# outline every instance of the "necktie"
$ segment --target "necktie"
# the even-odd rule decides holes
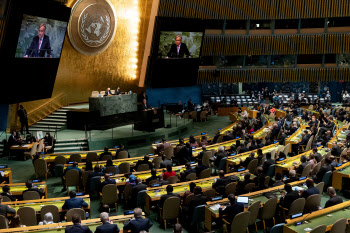
[[[39,49],[40,51],[42,40],[42,39],[39,39]]]
[[[177,46],[177,55],[179,55],[179,46]]]

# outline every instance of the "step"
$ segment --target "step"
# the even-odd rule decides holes
[[[56,129],[52,128],[48,129],[47,127],[42,128],[40,127],[30,127],[29,130],[30,132],[37,131],[41,131],[45,134],[46,132],[50,132],[51,133],[56,132]],[[57,128],[57,131],[61,129],[62,128]]]
[[[65,109],[61,108],[59,109],[58,109],[54,112],[58,112],[65,113],[73,109]]]
[[[46,118],[43,119],[39,122],[65,122],[66,123],[67,122],[66,118],[64,119],[59,119],[46,117]]]
[[[82,139],[74,139],[60,140],[56,140],[56,143],[65,143],[80,142],[87,143],[87,140],[84,138],[80,138]]]
[[[67,118],[67,116],[65,115],[50,115],[48,116],[42,120],[47,119],[59,119],[66,120]]]
[[[87,143],[55,143],[55,148],[60,147],[60,148],[65,147],[70,147],[83,146],[87,146]]]
[[[59,148],[55,147],[54,151],[56,152],[54,153],[65,152],[69,152],[84,151],[88,151],[88,147],[86,146],[82,146],[84,147],[69,147]]]
[[[48,125],[53,126],[51,125],[63,126],[67,123],[63,122],[59,122],[51,121],[46,121],[42,122],[44,121],[40,121],[35,124],[36,125]]]
[[[50,115],[54,115],[57,116],[55,115],[60,116],[66,116],[66,112],[56,112],[58,111],[54,112]]]

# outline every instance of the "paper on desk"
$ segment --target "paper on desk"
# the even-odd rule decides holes
[[[303,191],[306,190],[300,187],[293,187],[293,190],[296,191]]]
[[[220,208],[220,204],[216,204],[212,206],[209,208],[212,210],[218,210]]]
[[[0,171],[1,176],[4,176],[5,174],[5,172],[4,171]]]
[[[19,145],[14,145],[11,147],[19,147]]]
[[[29,147],[29,145],[24,145],[21,147]]]

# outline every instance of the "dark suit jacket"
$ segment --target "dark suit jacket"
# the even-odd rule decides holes
[[[143,191],[141,190],[145,190],[147,189],[147,185],[140,183],[136,185],[132,188],[132,194],[131,198],[135,205],[136,205],[137,200],[137,196],[138,192]]]
[[[107,179],[109,180],[106,180],[101,183],[100,189],[102,192],[102,190],[105,185],[112,184],[116,184],[116,180],[112,179]]]
[[[254,159],[256,158],[253,158],[249,156],[249,157],[246,158],[245,161],[242,162],[241,165],[246,168],[250,162]]]
[[[9,139],[8,140],[8,144],[10,148],[11,146],[16,144],[17,143],[15,137],[16,136],[10,135]]]
[[[333,196],[335,197],[331,197],[326,203],[324,208],[326,208],[339,204],[343,202],[342,198],[339,196]]]
[[[126,230],[130,230],[131,232],[132,233],[138,233],[143,230],[149,232],[149,228],[151,228],[153,224],[152,223],[148,218],[144,218],[140,217],[129,221],[125,223],[123,229]]]
[[[145,160],[138,160],[138,161],[135,166],[135,170],[137,170],[138,166],[142,164],[147,164],[148,165],[150,170],[153,168],[153,164],[149,161],[146,162]]]
[[[284,198],[282,196],[280,199],[280,203],[282,207],[289,209],[291,205],[294,201],[300,197],[298,192],[297,191],[293,191],[288,193],[287,193]]]
[[[15,196],[9,194],[4,192],[2,192],[1,195],[4,196],[8,197],[12,200],[10,201],[16,201],[16,200]]]
[[[233,205],[231,205],[227,206],[223,211],[220,207],[219,212],[219,214],[222,215],[226,215],[228,216],[224,217],[229,223],[232,223],[232,221],[236,215],[244,211],[244,205],[241,203],[236,203]]]
[[[177,56],[177,48],[176,44],[172,44],[171,48],[167,55],[169,57],[178,58],[182,58],[185,56],[183,55],[190,56],[189,50],[188,49],[185,43],[181,43],[179,53]]]
[[[263,166],[263,171],[265,175],[267,174],[269,167],[275,163],[275,161],[271,159],[267,159],[263,164],[262,168]]]
[[[105,96],[112,95],[111,89],[110,91],[105,91],[104,97]]]
[[[332,148],[331,153],[331,155],[338,157],[340,156],[341,152],[341,148],[337,145],[336,145]]]
[[[171,197],[177,197],[181,198],[179,194],[175,194],[171,192],[172,193],[169,193],[162,195],[160,200],[159,205],[161,207],[163,207],[163,205],[166,199],[170,198]]]
[[[322,181],[323,177],[324,176],[326,172],[331,171],[332,171],[332,167],[331,165],[326,163],[327,164],[325,164],[321,167],[319,171],[316,175],[316,179],[317,181],[315,182],[319,182]]]
[[[227,155],[228,157],[227,152],[221,152],[223,153],[218,153],[216,156],[216,158],[214,162],[215,166],[218,167],[219,167],[220,162],[222,159],[227,157]]]
[[[320,162],[322,159],[323,158],[321,154],[317,152],[314,154],[314,155],[317,162]]]
[[[120,231],[117,225],[113,224],[108,223],[110,222],[104,222],[106,223],[102,223],[104,224],[100,226],[96,228],[96,229],[95,233],[118,233]]]
[[[88,203],[86,203],[82,198],[78,198],[74,197],[76,198],[72,198],[65,200],[64,206],[63,204],[62,209],[66,209],[68,210],[73,208],[77,208],[88,207]]]
[[[208,200],[208,198],[200,194],[198,195],[197,195],[194,199],[190,201],[189,208],[189,213],[190,215],[188,216],[192,217],[195,207],[197,207],[197,206],[206,204],[206,203]]]
[[[13,214],[17,213],[15,212],[17,211],[11,208],[7,205],[0,204],[0,215],[2,215],[6,217],[7,217],[7,213]]]
[[[141,106],[141,110],[145,110],[149,109],[149,107],[146,103],[146,105],[142,104]]]
[[[309,164],[306,162],[301,164],[300,164],[296,170],[297,175],[298,174],[300,174],[304,171],[302,170]]]
[[[75,224],[72,226],[66,227],[65,229],[65,233],[92,233],[92,231],[86,226],[82,226],[79,224]]]
[[[44,194],[42,189],[34,188],[30,188],[22,192],[24,193],[28,191],[35,191],[39,193],[41,198]]]
[[[319,190],[315,187],[311,187],[313,188],[310,188],[306,190],[302,193],[301,197],[304,197],[306,199],[310,196],[314,194],[319,194]]]
[[[27,56],[32,57],[45,57],[45,54],[51,55],[51,49],[49,37],[46,35],[44,35],[42,43],[40,48],[40,52],[38,49],[39,49],[39,37],[37,36],[34,37],[30,46],[27,50],[26,53]]]
[[[284,182],[285,184],[297,181],[298,179],[295,177],[291,177]]]

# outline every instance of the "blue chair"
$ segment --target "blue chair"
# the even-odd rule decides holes
[[[324,182],[324,192],[326,192],[327,188],[331,185],[332,173],[332,171],[329,171],[325,173],[323,177],[322,182]]]
[[[279,223],[281,224],[277,224],[272,227],[270,233],[283,233],[283,227],[284,223]]]
[[[146,192],[148,190],[141,190],[143,191],[139,191],[137,195],[137,207],[142,208],[140,209],[144,209],[145,204]]]
[[[221,159],[219,166],[219,170],[221,170],[225,171],[226,174],[226,164],[227,158],[222,158],[224,159]]]
[[[95,199],[99,197],[99,193],[101,182],[101,177],[99,176],[95,176],[97,177],[92,177],[90,181],[90,197],[91,199]]]
[[[192,230],[193,228],[194,232],[199,232],[200,225],[205,219],[205,206],[207,205],[200,205],[196,207],[195,208],[193,214],[192,220],[191,223],[191,228]]]
[[[268,176],[272,179],[273,175],[274,177],[275,169],[275,164],[274,164],[270,166],[268,170],[267,175]]]

